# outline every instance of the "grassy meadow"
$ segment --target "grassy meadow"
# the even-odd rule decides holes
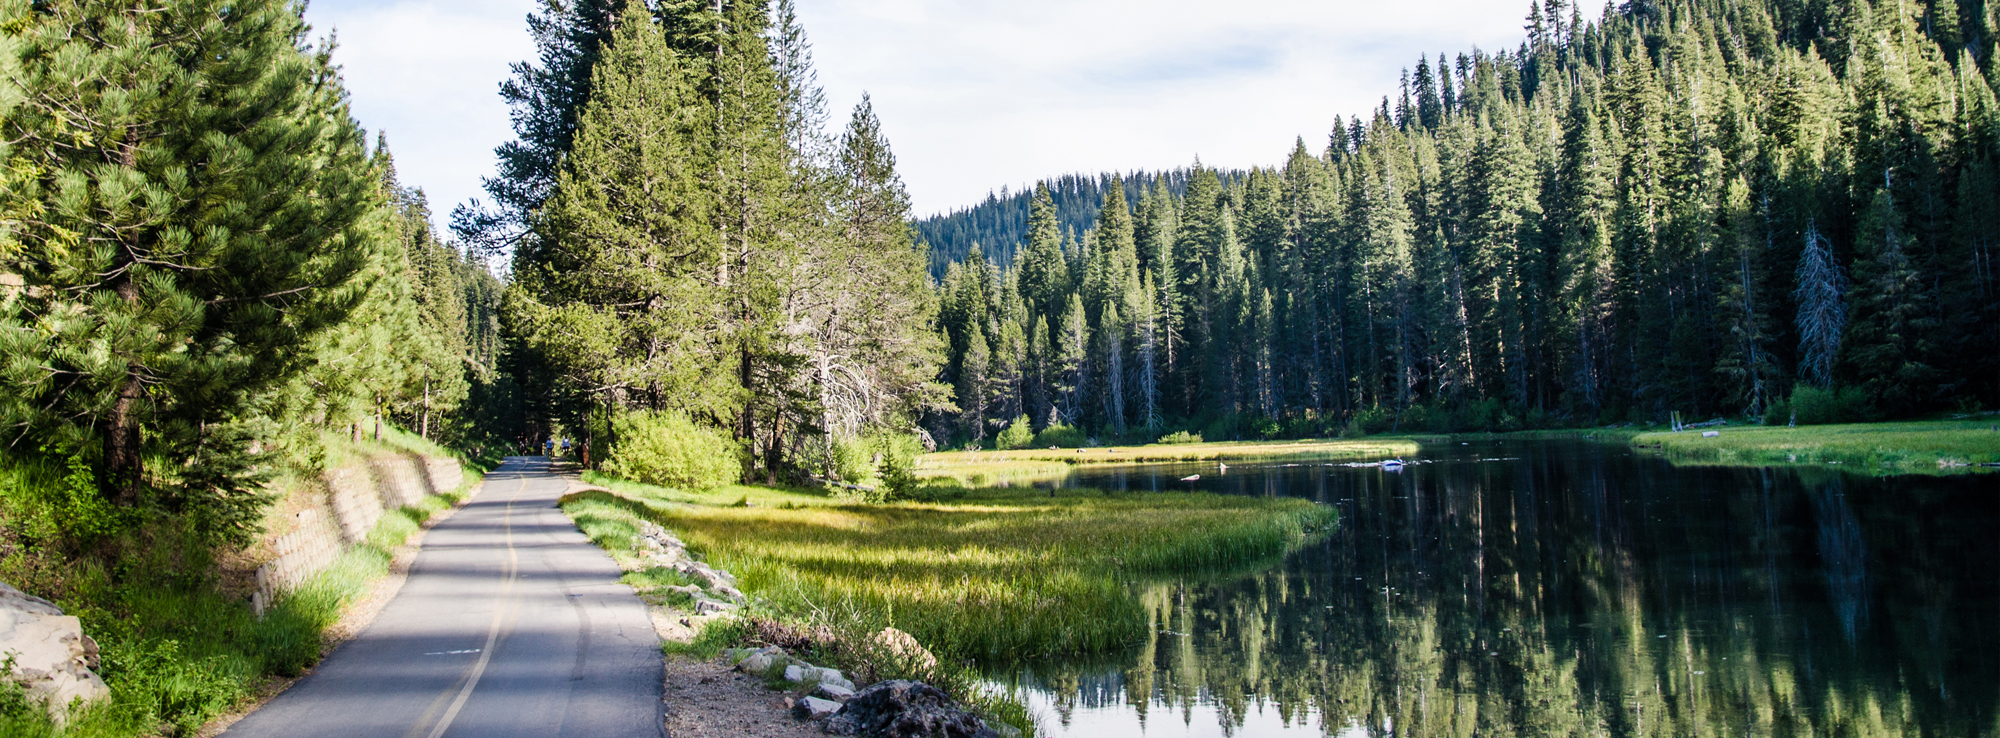
[[[997,484],[1018,484],[1061,479],[1074,464],[1121,464],[1293,459],[1300,458],[1362,461],[1414,455],[1420,446],[1417,438],[1400,437],[1346,440],[1250,441],[1079,448],[941,452],[922,455],[917,460],[916,475],[928,479],[954,479],[967,487],[985,487]]]
[[[1837,465],[1863,474],[1944,474],[1991,470],[1980,465],[2000,463],[2000,419],[1897,422],[1789,427],[1752,426],[1720,428],[1718,437],[1703,437],[1701,431],[1641,433],[1629,441],[1635,448],[1656,452],[1675,462],[1734,465]]]
[[[1146,628],[1144,612],[1130,584],[1149,578],[1227,571],[1275,559],[1332,526],[1335,513],[1306,501],[1199,494],[1107,494],[1096,490],[986,489],[955,491],[952,500],[926,503],[852,504],[816,492],[733,486],[699,494],[619,482],[592,474],[588,478],[611,489],[573,494],[563,506],[589,535],[610,547],[630,538],[633,517],[643,516],[672,530],[708,562],[737,574],[747,592],[780,615],[849,632],[871,632],[890,625],[910,633],[941,656],[995,663],[1029,659],[1046,654],[1106,651],[1136,642]]]

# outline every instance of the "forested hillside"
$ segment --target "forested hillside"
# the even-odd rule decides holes
[[[973,256],[948,267],[940,311],[960,413],[933,417],[934,430],[977,442],[1026,417],[1036,430],[1058,422],[1110,436],[1149,436],[1175,426],[1232,436],[1382,429],[1496,429],[1715,416],[1784,421],[1901,416],[2000,398],[2000,303],[1992,260],[2000,206],[2000,116],[1991,82],[1996,8],[1975,0],[1690,2],[1630,2],[1588,22],[1567,2],[1530,6],[1528,37],[1518,49],[1420,58],[1404,86],[1373,111],[1338,123],[1323,149],[1301,141],[1284,162],[1231,183],[1197,170],[1183,193],[1108,187],[1100,217],[1075,247],[1065,245],[1061,209],[1046,187],[1035,193],[1022,252],[1007,265]]]
[[[1029,191],[1010,192],[1003,186],[998,196],[990,193],[985,202],[915,221],[918,239],[929,246],[932,277],[941,279],[950,264],[966,260],[976,245],[986,261],[1003,266],[1010,265],[1027,236],[1032,197]],[[1073,174],[1044,181],[1053,202],[1060,230],[1070,237],[1090,229],[1098,217],[1105,192],[1115,176],[1108,174],[1093,176]],[[1126,201],[1136,201],[1141,194],[1162,183],[1175,197],[1183,194],[1193,169],[1182,169],[1159,173],[1130,172],[1120,176]],[[1224,183],[1242,177],[1240,172],[1221,170],[1215,172]]]

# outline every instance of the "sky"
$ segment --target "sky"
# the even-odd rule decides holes
[[[1528,3],[1514,0],[833,0],[797,0],[837,128],[866,91],[891,143],[918,218],[971,205],[1004,186],[1014,190],[1063,173],[1167,169],[1194,163],[1230,168],[1281,164],[1299,137],[1315,152],[1323,149],[1336,117],[1366,113],[1396,91],[1402,70],[1414,66],[1418,55],[1513,48],[1520,40]],[[512,138],[508,112],[497,92],[512,63],[534,58],[524,19],[541,0],[313,0],[306,11],[316,36],[333,32],[355,116],[371,131],[385,131],[403,183],[425,188],[440,226],[455,203],[482,196],[480,180],[493,172],[493,148]]]

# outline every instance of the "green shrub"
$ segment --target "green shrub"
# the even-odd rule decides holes
[[[1761,422],[1766,426],[1785,425],[1791,423],[1791,406],[1788,400],[1780,397],[1766,404],[1765,411]]]
[[[1419,403],[1405,408],[1398,416],[1396,426],[1401,429],[1411,431],[1422,429],[1427,429],[1432,425],[1434,412],[1431,406]]]
[[[1160,437],[1156,443],[1173,445],[1184,444],[1196,444],[1204,442],[1202,435],[1182,430]]]
[[[1796,413],[1797,423],[1803,425],[1861,422],[1873,419],[1874,414],[1866,395],[1858,388],[1843,388],[1837,391],[1822,389],[1806,385],[1796,387],[1790,401],[1790,407]]]
[[[689,489],[712,489],[734,482],[741,472],[737,444],[720,432],[697,424],[685,414],[677,411],[635,411],[623,414],[613,420],[616,442],[610,450],[605,466],[608,471],[631,480],[662,486]]]
[[[1203,427],[1202,434],[1206,439],[1226,441],[1239,440],[1241,436],[1242,424],[1240,416],[1232,413],[1223,415],[1212,420]]]
[[[1019,449],[1028,447],[1036,441],[1029,418],[1025,414],[1018,417],[1004,430],[995,437],[996,449]]]
[[[1485,432],[1491,432],[1501,430],[1505,427],[1507,414],[1502,403],[1498,399],[1488,398],[1468,403],[1462,410],[1462,421],[1459,426],[1466,430]]]
[[[1345,437],[1359,437],[1388,431],[1394,424],[1396,418],[1386,410],[1378,407],[1372,407],[1358,411],[1352,415],[1341,435]]]
[[[920,483],[915,472],[916,459],[924,450],[921,442],[914,434],[880,433],[869,437],[869,447],[873,449],[878,481],[876,497],[878,502],[907,498]]]
[[[1251,422],[1251,430],[1259,439],[1268,440],[1276,438],[1282,433],[1283,427],[1278,421],[1268,418],[1259,418]]]
[[[874,461],[875,450],[867,438],[835,439],[832,444],[832,460],[835,472],[839,480],[852,484],[868,484],[875,474]]]
[[[1062,423],[1054,423],[1035,436],[1034,445],[1040,447],[1080,448],[1088,445],[1088,439],[1082,430]]]

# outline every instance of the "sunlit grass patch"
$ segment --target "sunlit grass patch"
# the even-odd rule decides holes
[[[1371,438],[1355,440],[1252,441],[1146,445],[1072,449],[1024,449],[1000,451],[963,451],[926,454],[918,458],[917,475],[923,478],[951,478],[968,487],[984,487],[999,484],[1019,484],[1062,479],[1077,464],[1132,464],[1141,463],[1294,459],[1367,460],[1416,455],[1421,441],[1415,438]]]
[[[1641,434],[1630,440],[1634,447],[1658,452],[1677,463],[1701,463],[1735,465],[1838,465],[1863,474],[1946,474],[1988,470],[1980,464],[2000,463],[2000,434],[1995,421],[1922,421],[1909,422],[1783,427],[1722,427],[1717,437],[1704,437],[1701,431]]]
[[[1238,569],[1247,562],[1270,561],[1330,527],[1336,513],[1306,501],[1187,493],[1109,494],[1091,490],[971,489],[960,502],[838,505],[797,492],[766,491],[766,501],[809,502],[790,508],[775,504],[733,508],[731,491],[699,495],[628,484],[607,493],[574,494],[564,507],[583,526],[608,532],[614,520],[642,514],[672,530],[708,562],[736,573],[751,594],[776,613],[859,633],[892,626],[909,632],[939,654],[998,663],[1049,654],[1106,651],[1134,642],[1144,634],[1145,616],[1131,585],[1142,580]]]

